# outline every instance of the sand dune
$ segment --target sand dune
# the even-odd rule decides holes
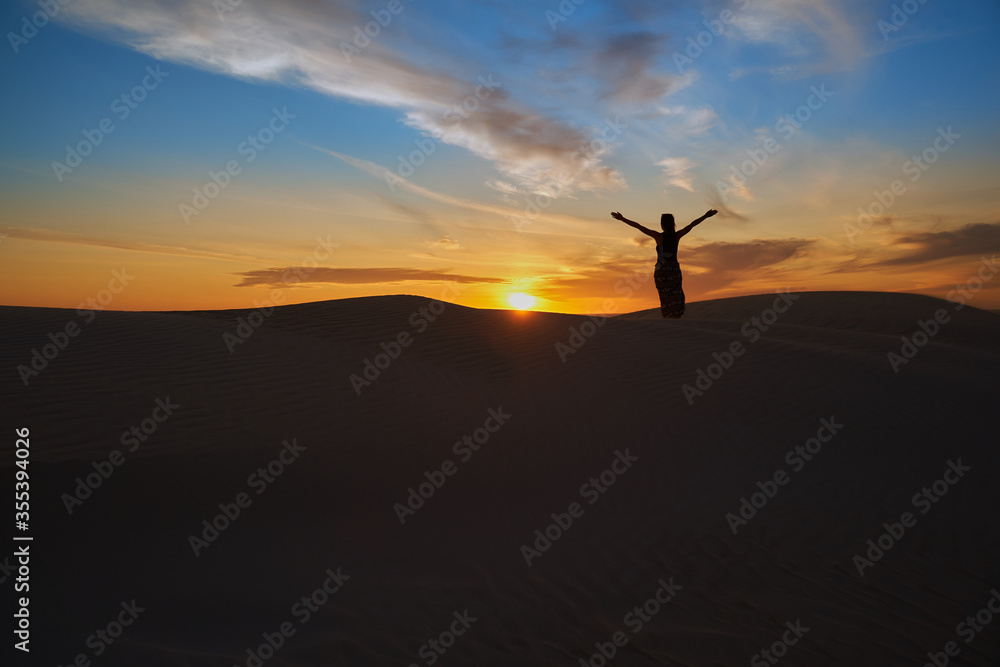
[[[1,307],[5,427],[31,429],[33,664],[69,665],[82,652],[97,665],[602,665],[604,650],[613,665],[765,665],[866,665],[924,664],[954,641],[952,664],[1000,665],[1000,614],[974,632],[961,623],[984,608],[1000,585],[1000,494],[996,415],[1000,366],[1000,315],[921,296],[883,293],[820,292],[742,297],[691,304],[685,320],[663,321],[654,310],[608,318],[480,310],[409,296],[361,298],[276,308],[255,327],[237,328],[251,311],[144,313],[100,312],[88,323],[71,310]],[[26,385],[17,370],[70,321],[81,329]],[[109,645],[89,636],[113,622],[133,600],[143,610]],[[245,505],[211,541],[203,523],[237,506]],[[98,468],[112,471],[83,501],[75,491]],[[12,479],[13,448],[3,448],[4,479]],[[267,633],[280,648],[253,659]],[[865,555],[880,536],[889,549]],[[103,464],[118,449],[120,465]]]

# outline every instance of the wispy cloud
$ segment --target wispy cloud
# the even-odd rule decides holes
[[[245,1],[221,20],[213,3],[184,0],[73,0],[60,15],[122,41],[153,57],[245,79],[301,85],[331,96],[401,110],[405,123],[446,143],[460,146],[489,161],[507,178],[534,191],[543,187],[568,195],[576,191],[620,187],[624,182],[618,171],[602,163],[603,153],[583,150],[594,138],[583,128],[571,126],[515,101],[504,88],[504,82],[486,71],[467,80],[448,71],[417,63],[422,59],[394,51],[387,36],[372,40],[361,53],[346,58],[343,45],[354,45],[354,28],[372,20],[365,5],[344,0],[325,2],[291,0],[279,3]],[[469,100],[471,113],[457,114],[454,107]],[[417,20],[403,12],[394,21]],[[439,45],[424,45],[426,52]]]
[[[802,77],[820,73],[852,69],[867,57],[867,49],[859,21],[848,15],[846,6],[832,0],[754,0],[745,8],[735,13],[734,23],[738,29],[738,34],[746,41],[773,45],[780,49],[786,59],[784,63],[742,70],[740,74],[763,69],[773,75],[783,77]]]
[[[447,250],[458,250],[463,248],[460,243],[449,237],[445,236],[431,243],[430,245],[436,248]]]
[[[137,252],[190,257],[204,259],[214,259],[245,262],[250,261],[259,262],[268,258],[262,256],[220,252],[193,246],[182,246],[135,241],[110,239],[84,234],[36,228],[14,227],[6,227],[0,237],[40,242],[74,244],[123,250]]]
[[[668,184],[681,188],[690,192],[694,192],[694,187],[691,176],[688,172],[697,165],[692,159],[684,157],[668,157],[656,163],[656,166],[662,167],[667,180]]]
[[[369,161],[320,147],[309,145],[311,148],[335,157],[356,168],[378,179],[397,187],[437,202],[468,209],[508,217],[520,213],[515,209],[479,203],[472,200],[440,193],[403,179],[387,168]]]
[[[642,106],[657,103],[669,93],[681,88],[689,79],[657,72],[657,58],[665,50],[667,35],[648,32],[630,32],[611,36],[599,51],[593,53],[590,71],[601,80],[605,90],[604,96],[617,102],[634,106]]]
[[[979,223],[964,226],[954,230],[905,234],[898,236],[889,244],[889,248],[899,248],[901,252],[890,257],[873,261],[869,266],[902,266],[915,265],[961,257],[976,256],[986,253],[1000,252],[1000,223]]]
[[[500,216],[512,223],[511,230],[520,229],[518,223],[524,220],[525,210],[523,206],[520,208],[480,203],[472,200],[441,193],[400,178],[387,168],[369,161],[316,146],[309,145],[311,148],[335,157],[381,181],[390,180],[396,187],[433,201],[478,212]],[[581,234],[578,230],[582,219],[569,215],[546,212],[543,214],[549,233],[559,232],[563,237],[604,238],[610,237],[590,234]],[[529,234],[541,232],[536,224],[526,226],[524,231]]]
[[[718,123],[719,119],[715,111],[709,107],[690,107],[683,105],[662,105],[657,107],[654,113],[656,115],[671,117],[677,126],[677,131],[687,136],[696,136],[706,132]],[[692,74],[686,74],[686,78],[693,78]]]
[[[735,243],[725,242],[709,243],[694,247],[684,252],[684,260],[688,264],[716,272],[740,272],[757,269],[778,264],[795,256],[815,242],[808,239],[769,239]]]
[[[289,288],[312,284],[378,284],[428,282],[486,283],[493,284],[506,283],[506,279],[453,274],[443,271],[402,268],[340,268],[318,267],[305,270],[300,267],[279,267],[241,272],[236,274],[242,278],[236,287],[268,286],[274,288]]]
[[[750,218],[730,207],[723,198],[719,191],[713,187],[707,189],[706,197],[712,208],[718,210],[720,219],[729,219],[744,222],[749,222]]]

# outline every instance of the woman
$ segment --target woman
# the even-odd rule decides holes
[[[682,230],[676,231],[673,214],[662,214],[661,219],[662,233],[650,230],[635,222],[627,219],[618,212],[612,212],[611,216],[639,230],[656,241],[657,261],[654,272],[654,281],[660,298],[662,318],[681,318],[685,311],[685,297],[682,287],[682,276],[677,257],[679,240],[693,228],[708,218],[717,214],[718,210],[709,210],[706,214],[692,222]]]

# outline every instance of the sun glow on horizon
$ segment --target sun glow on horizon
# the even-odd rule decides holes
[[[513,293],[508,296],[508,301],[513,308],[520,310],[525,310],[533,308],[536,303],[536,297],[523,293]]]

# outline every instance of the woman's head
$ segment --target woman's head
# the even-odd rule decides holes
[[[675,226],[674,215],[667,213],[661,214],[661,227],[664,232],[672,232],[676,231]]]

